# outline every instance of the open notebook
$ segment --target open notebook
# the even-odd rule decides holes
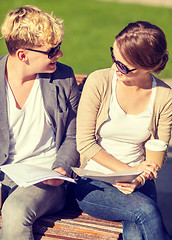
[[[105,174],[100,172],[89,170],[87,170],[82,168],[78,168],[72,167],[72,170],[78,175],[82,177],[85,177],[94,179],[106,182],[113,184],[114,184],[118,182],[131,182],[138,176],[142,173],[142,171],[138,171],[128,170],[120,171],[109,174]]]
[[[68,177],[60,174],[53,170],[45,168],[27,164],[16,163],[14,164],[9,164],[1,166],[0,169],[2,171],[6,174],[8,175],[8,177],[12,179],[18,186],[23,187],[27,187],[34,184],[41,182],[45,180],[52,179],[60,179],[71,182],[76,183],[74,179]]]

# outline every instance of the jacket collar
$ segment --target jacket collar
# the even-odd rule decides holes
[[[5,88],[6,90],[5,74],[6,60],[7,62],[8,55],[6,55],[0,58],[1,59],[0,64],[0,72],[1,70],[0,79],[0,113],[4,113],[2,114],[0,114],[0,123],[2,124],[4,123],[5,125],[8,121],[7,118],[8,120],[7,113],[7,108],[6,93]]]
[[[3,164],[6,160],[7,155],[8,157],[9,137],[9,132],[8,117],[7,108],[6,91],[5,74],[5,70],[6,62],[8,55],[7,55],[0,58],[0,72],[1,70],[0,79],[0,135],[1,143],[0,148],[1,146],[0,152],[1,150],[0,155],[1,155],[0,164]],[[4,153],[4,155],[1,154]]]

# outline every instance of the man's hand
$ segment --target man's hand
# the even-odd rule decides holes
[[[43,183],[48,185],[55,186],[59,186],[65,181],[61,179],[49,179],[44,181],[43,182]],[[66,172],[63,168],[59,167],[60,168],[55,168],[54,171],[55,171],[65,176],[66,176]]]

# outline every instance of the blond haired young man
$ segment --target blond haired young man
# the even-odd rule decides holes
[[[64,55],[60,49],[63,39],[64,33],[62,20],[56,18],[52,15],[32,6],[25,6],[18,9],[12,10],[8,13],[4,22],[1,28],[2,36],[5,40],[9,54],[0,58],[0,124],[0,165],[17,163],[19,164],[26,163],[52,169],[65,175],[71,176],[71,166],[76,166],[79,158],[76,148],[75,136],[76,114],[79,98],[79,93],[73,70],[69,67],[56,61]],[[0,175],[0,180],[2,184],[2,221],[1,240],[8,240],[16,239],[25,240],[29,240],[34,239],[32,231],[32,226],[35,220],[44,214],[59,211],[64,207],[66,195],[66,183],[61,180],[48,180],[38,184],[25,188],[18,187],[14,182],[1,172]]]

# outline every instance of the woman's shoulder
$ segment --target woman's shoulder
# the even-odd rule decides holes
[[[172,90],[170,86],[162,80],[159,79],[155,77],[156,81],[157,89],[157,98],[155,99],[158,99],[162,101],[162,102],[166,101],[170,101],[168,100],[172,101]]]
[[[168,89],[169,92],[171,89],[171,88],[167,83],[160,79],[154,76],[154,77],[156,81],[157,87],[159,87],[161,89],[166,91]]]
[[[113,76],[114,70],[111,69],[113,68],[103,68],[105,69],[100,69],[93,72],[89,74],[86,82],[90,82],[92,84],[100,85],[109,84],[107,83],[111,82],[111,80]]]
[[[115,71],[110,68],[105,68],[107,69],[103,69],[97,70],[93,72],[88,76],[83,88],[81,98],[88,98],[88,96],[92,96],[93,98],[97,97],[97,99],[101,99],[106,96],[109,96],[111,92],[111,88],[113,75],[114,72]]]
[[[104,78],[102,77],[108,77],[109,75],[109,73],[110,75],[112,71],[113,73],[113,69],[111,68],[103,68],[105,69],[100,69],[96,70],[88,75],[91,76],[96,76]]]

